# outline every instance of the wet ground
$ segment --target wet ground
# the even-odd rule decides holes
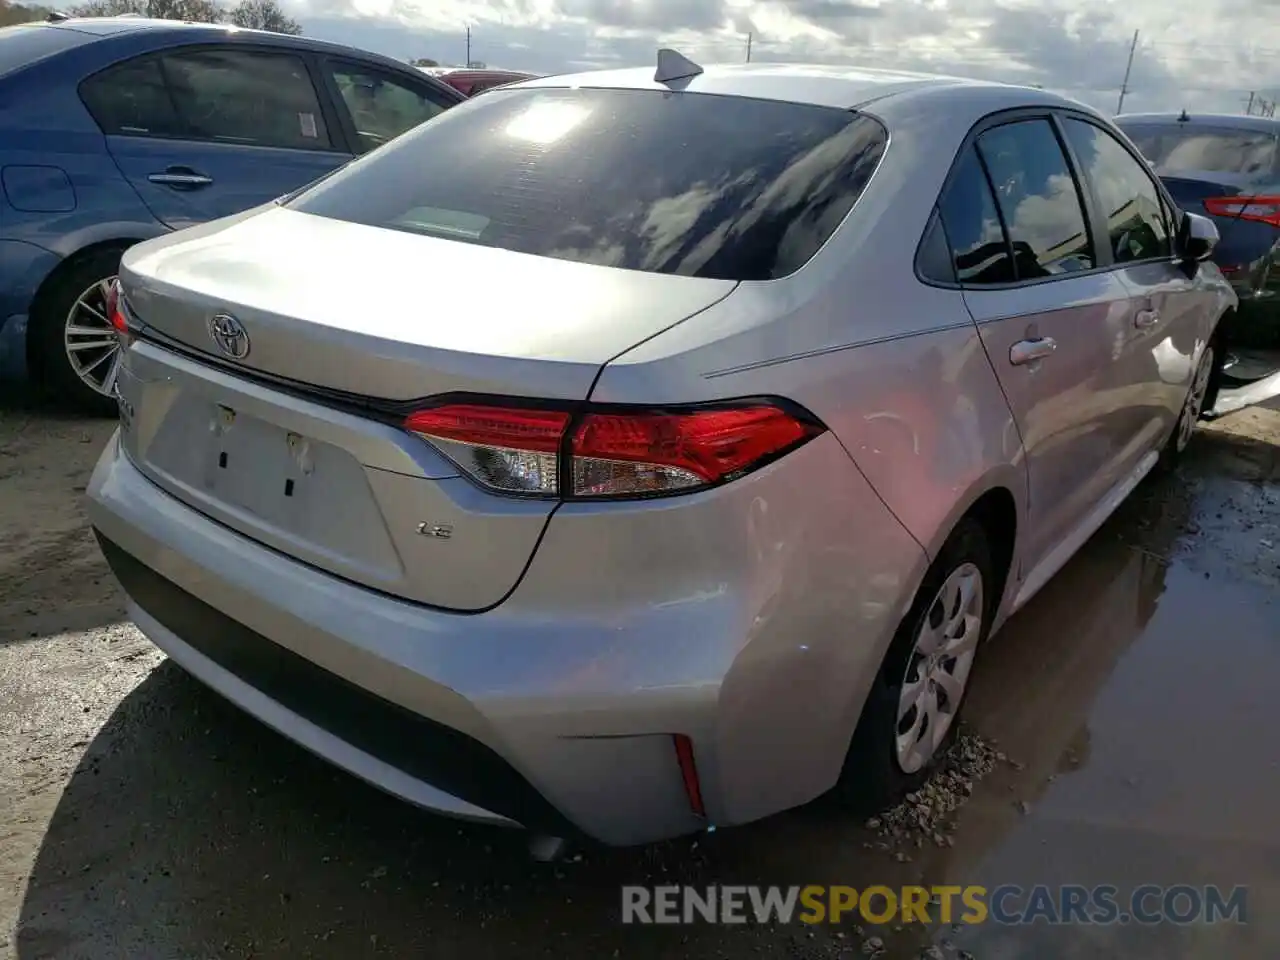
[[[121,603],[87,532],[79,500],[91,464],[111,427],[11,406],[0,414],[0,958],[185,959],[218,957],[667,958],[885,957],[1064,958],[1070,957],[1237,958],[1280,956],[1280,752],[1274,738],[1275,679],[1280,669],[1280,413],[1260,409],[1231,416],[1198,436],[1181,475],[1148,483],[986,650],[969,707],[970,738],[955,771],[911,805],[868,827],[820,805],[743,828],[638,851],[590,851],[557,865],[531,863],[518,834],[464,826],[421,814],[329,768],[225,704],[166,662],[122,618]],[[625,927],[619,924],[621,883],[901,884],[902,883],[1247,885],[1247,924],[971,927]]]

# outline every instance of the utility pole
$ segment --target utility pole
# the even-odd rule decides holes
[[[1256,91],[1251,91],[1248,98],[1246,109],[1246,116],[1253,116],[1253,109],[1256,96]]]
[[[468,24],[466,27],[466,58],[465,65],[469,68],[472,62],[471,51],[471,28]]]
[[[747,37],[746,50],[746,62],[749,63],[751,62],[753,36],[753,32],[749,32]]]
[[[1139,31],[1135,30],[1128,56],[1128,60],[1120,91],[1116,113],[1118,115],[1123,112],[1123,106],[1125,97],[1128,92],[1128,85],[1131,73],[1134,58],[1139,37]]]

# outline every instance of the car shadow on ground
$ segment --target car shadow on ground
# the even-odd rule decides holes
[[[123,601],[89,531],[83,496],[94,463],[116,423],[106,418],[87,418],[68,410],[59,410],[31,390],[11,387],[0,394],[0,585],[0,645],[113,624],[125,619]]]
[[[866,936],[882,935],[893,956],[913,956],[948,930],[742,927],[640,927],[620,925],[620,887],[625,884],[884,884],[962,882],[1025,820],[1019,802],[1034,805],[1057,776],[1089,764],[1089,708],[1128,648],[1142,636],[1163,595],[1165,571],[1187,547],[1188,530],[1209,530],[1222,502],[1275,473],[1276,447],[1217,435],[1196,440],[1186,474],[1150,481],[991,646],[977,677],[970,719],[980,733],[995,733],[1012,756],[979,786],[949,846],[906,847],[823,803],[738,829],[632,850],[586,849],[557,865],[531,862],[522,833],[450,822],[418,811],[324,764],[221,700],[169,662],[162,663],[122,701],[90,744],[53,811],[29,881],[14,945],[19,960],[49,957],[331,957],[375,956],[558,957],[861,957]]]

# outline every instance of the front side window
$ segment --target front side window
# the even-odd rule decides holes
[[[1071,118],[1064,121],[1066,136],[1081,166],[1083,178],[1091,187],[1105,222],[1114,262],[1124,263],[1172,256],[1172,245],[1161,196],[1151,177],[1126,149],[1113,136],[1094,124]]]
[[[352,66],[338,64],[331,66],[332,76],[352,119],[361,143],[361,152],[365,152],[390,140],[443,112],[445,106],[432,100],[419,91],[376,73]]]
[[[1015,122],[993,128],[980,136],[978,147],[987,169],[1012,247],[1018,280],[1039,279],[1094,268],[1097,264],[1077,186],[1057,137],[1048,119],[1037,119]]]
[[[313,83],[302,59],[292,55],[273,52],[210,49],[163,55],[162,62],[177,112],[191,138],[248,145],[302,149],[328,149],[332,145]]]
[[[640,271],[731,280],[768,280],[789,275],[805,264],[831,236],[857,201],[886,148],[887,134],[878,121],[850,110],[748,98],[645,90],[516,88],[494,90],[446,112],[299,195],[288,206],[309,214],[554,258]]]
[[[994,203],[989,183],[974,148],[968,146],[960,158],[940,203],[941,217],[950,246],[955,276],[960,283],[968,285],[996,284],[1013,282],[1017,279],[1007,239]]]

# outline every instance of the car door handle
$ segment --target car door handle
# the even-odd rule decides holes
[[[1010,362],[1014,365],[1024,365],[1049,356],[1056,350],[1057,345],[1055,339],[1048,337],[1024,340],[1014,344],[1010,350]]]
[[[214,181],[209,177],[187,168],[170,168],[164,172],[150,174],[147,179],[154,184],[170,186],[179,189],[193,189],[211,185]]]
[[[1153,309],[1143,309],[1136,312],[1134,316],[1134,325],[1139,328],[1145,328],[1150,327],[1158,323],[1160,319],[1160,315],[1158,311]]]

